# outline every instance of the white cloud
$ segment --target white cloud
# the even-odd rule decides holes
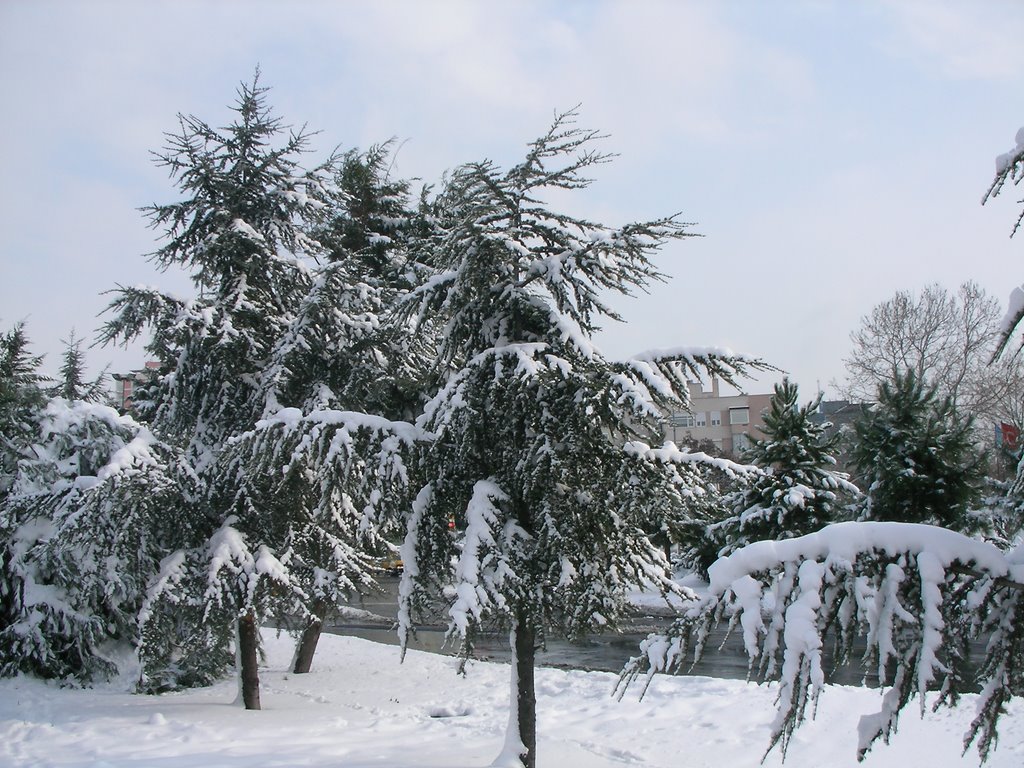
[[[950,0],[885,0],[883,5],[895,25],[891,54],[915,57],[924,68],[933,68],[945,76],[966,79],[992,79],[1018,81],[1024,72],[1024,48],[1020,46],[1019,30],[1024,28],[1024,4],[1010,0],[979,0],[975,2],[954,2]]]

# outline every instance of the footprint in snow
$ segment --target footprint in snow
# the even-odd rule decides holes
[[[428,716],[432,718],[441,718],[464,717],[473,714],[472,706],[460,703],[456,705],[436,705],[425,709]]]

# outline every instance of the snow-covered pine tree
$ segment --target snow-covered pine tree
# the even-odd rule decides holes
[[[45,677],[84,682],[116,673],[119,662],[130,656],[137,641],[136,615],[150,579],[167,547],[176,540],[178,521],[174,515],[182,482],[173,476],[177,469],[174,453],[133,420],[104,405],[53,397],[43,411],[28,457],[21,460],[12,490],[0,504],[0,541],[4,543],[3,572],[0,586],[0,675],[28,672]]]
[[[393,142],[385,142],[362,153],[352,149],[341,156],[335,179],[336,190],[341,199],[325,227],[316,234],[331,249],[335,258],[352,258],[362,263],[368,274],[409,282],[404,274],[409,268],[406,251],[406,244],[411,234],[421,226],[410,206],[408,180],[391,177]]]
[[[1024,544],[1024,449],[1022,449],[1016,475],[1011,481],[1001,506],[1002,510],[1008,515],[1010,519],[1008,527],[1012,529],[1015,535],[1011,541],[1016,545]]]
[[[1024,497],[1021,493],[1024,488],[1015,488],[1018,478],[1012,477],[1004,481],[989,477],[985,479],[980,500],[977,506],[977,513],[983,523],[983,527],[980,532],[986,540],[1005,550],[1012,550],[1017,544],[1024,543]]]
[[[110,397],[104,389],[107,377],[107,368],[103,369],[95,379],[87,381],[85,371],[85,355],[81,348],[82,339],[77,338],[73,329],[68,339],[63,341],[65,347],[58,379],[50,394],[71,401],[101,402]]]
[[[163,366],[152,388],[150,421],[161,434],[177,436],[200,472],[215,460],[217,451],[229,436],[248,430],[263,413],[258,380],[276,341],[283,335],[309,285],[309,260],[325,255],[325,248],[307,232],[325,217],[329,207],[328,189],[334,158],[307,172],[298,163],[311,137],[305,132],[289,132],[266,104],[266,89],[258,84],[258,73],[253,83],[240,85],[233,124],[219,131],[195,116],[179,116],[180,133],[168,135],[169,147],[157,156],[159,165],[167,167],[186,199],[145,209],[154,229],[163,229],[166,242],[149,257],[159,268],[180,267],[189,273],[199,296],[187,302],[147,289],[119,288],[109,310],[115,315],[104,327],[103,340],[110,342],[129,341],[151,327],[154,339],[148,348]]]
[[[958,705],[960,692],[981,687],[977,713],[964,740],[965,752],[974,741],[983,762],[997,743],[999,721],[1011,699],[1024,693],[1024,546],[1008,554],[989,544],[937,526],[886,522],[844,522],[792,540],[755,542],[712,565],[708,597],[688,610],[665,635],[650,635],[620,677],[620,692],[641,675],[649,682],[657,672],[680,672],[688,667],[691,642],[695,661],[703,655],[710,628],[724,619],[740,630],[752,669],[763,679],[779,679],[778,711],[773,724],[769,750],[778,744],[784,755],[795,731],[814,710],[833,666],[824,662],[825,642],[834,642],[834,665],[848,664],[855,648],[866,647],[861,660],[867,677],[874,675],[885,690],[878,713],[862,716],[858,729],[858,760],[881,738],[887,743],[896,730],[900,712],[916,698],[920,711]],[[985,650],[979,667],[970,665],[970,652],[981,640]]]
[[[787,378],[775,386],[768,410],[763,414],[765,439],[755,441],[743,458],[761,470],[748,486],[733,493],[726,501],[734,513],[730,517],[712,527],[711,538],[725,543],[719,555],[724,555],[755,541],[794,538],[820,529],[837,519],[844,496],[851,499],[860,493],[844,473],[836,472],[833,454],[838,437],[826,438],[828,424],[815,423],[811,418],[821,401],[821,396],[800,407],[798,387]]]
[[[347,152],[342,158],[336,179],[344,204],[335,208],[341,212],[332,218],[328,230],[315,233],[331,248],[334,262],[340,254],[349,254],[362,273],[356,284],[369,280],[377,285],[382,309],[377,330],[360,344],[354,344],[351,352],[358,354],[357,365],[351,366],[344,407],[397,419],[415,419],[427,398],[437,389],[436,378],[427,368],[436,343],[432,334],[426,332],[430,324],[425,322],[417,335],[397,319],[395,312],[400,300],[418,283],[422,267],[409,257],[409,244],[431,228],[430,217],[422,205],[416,211],[410,201],[408,181],[391,177],[393,141],[370,148],[366,153]]]
[[[292,604],[293,586],[287,566],[268,545],[259,543],[242,529],[258,525],[241,525],[241,519],[230,515],[198,546],[179,549],[164,558],[140,610],[141,638],[139,654],[144,669],[139,688],[150,692],[187,685],[206,684],[218,678],[231,658],[232,641],[239,682],[239,699],[247,709],[261,709],[258,664],[260,623],[279,603]]]
[[[19,618],[19,560],[25,547],[18,536],[19,522],[7,507],[18,476],[19,462],[32,456],[31,445],[36,436],[46,398],[42,384],[47,380],[38,371],[43,357],[30,354],[29,343],[23,322],[19,322],[0,336],[0,633],[6,632]],[[7,653],[0,660],[1,669],[7,669],[10,659]]]
[[[551,632],[572,637],[595,628],[613,627],[624,608],[627,586],[648,581],[665,592],[673,589],[667,561],[643,531],[658,529],[658,505],[685,492],[693,480],[684,453],[673,448],[653,449],[644,442],[658,435],[659,407],[687,399],[686,378],[711,373],[729,381],[751,363],[717,350],[664,351],[617,364],[604,359],[591,340],[601,318],[619,319],[605,297],[640,288],[661,277],[647,257],[664,243],[690,234],[675,217],[612,228],[548,209],[541,195],[587,187],[586,172],[607,158],[591,149],[596,134],[573,127],[574,113],[559,115],[548,133],[531,144],[525,161],[503,173],[492,162],[471,163],[452,172],[433,207],[434,225],[417,247],[421,259],[435,271],[405,302],[414,321],[436,318],[441,338],[435,367],[449,372],[439,393],[430,400],[418,424],[436,437],[424,447],[419,468],[425,478],[407,520],[399,610],[399,631],[404,645],[417,612],[435,596],[445,601],[452,635],[462,639],[467,654],[480,627],[492,624],[509,629],[513,651],[512,696],[505,758],[536,766],[535,650]]]
[[[972,420],[958,417],[948,398],[939,398],[935,389],[909,371],[879,387],[878,403],[855,425],[856,439],[852,453],[857,484],[866,491],[860,515],[865,520],[929,523],[961,531],[977,530],[981,522],[972,513],[972,506],[979,498],[986,464],[984,455],[972,438]]]
[[[289,579],[280,557],[284,541],[264,538],[271,533],[259,515],[234,517],[235,510],[246,505],[246,485],[217,470],[218,457],[229,439],[250,430],[263,413],[265,404],[261,375],[311,284],[310,260],[326,256],[326,248],[308,233],[328,216],[335,157],[308,171],[299,162],[309,143],[309,134],[287,130],[269,108],[258,76],[240,87],[232,124],[220,130],[195,117],[180,117],[180,132],[169,136],[169,147],[158,156],[185,197],[180,202],[147,208],[153,228],[163,229],[166,241],[150,258],[160,267],[177,266],[189,272],[199,296],[187,302],[144,288],[119,289],[110,309],[115,313],[103,332],[107,341],[128,341],[150,327],[154,335],[148,349],[162,363],[159,375],[138,404],[157,435],[181,446],[200,486],[192,497],[178,569],[169,568],[148,602],[145,619],[159,622],[160,611],[177,601],[203,603],[203,621],[222,621],[234,610],[239,642],[249,652],[242,656],[246,705],[257,706],[255,656],[258,623],[280,585]],[[230,628],[189,628],[189,638],[219,643],[231,635]],[[151,661],[174,658],[174,649],[143,648],[143,657]],[[173,643],[182,638],[169,632],[148,632],[147,642]],[[216,662],[224,658],[222,644],[191,657]],[[150,674],[166,679],[168,675],[151,668]],[[191,586],[198,594],[181,594]]]
[[[16,475],[18,461],[24,457],[37,429],[39,414],[47,399],[44,386],[49,380],[38,371],[42,361],[42,356],[31,355],[24,323],[18,322],[8,331],[0,336],[0,502],[10,489]]]

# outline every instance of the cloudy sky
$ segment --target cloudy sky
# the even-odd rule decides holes
[[[704,237],[671,245],[656,261],[670,279],[647,295],[617,303],[627,322],[607,327],[599,341],[606,354],[620,358],[652,347],[716,344],[760,356],[794,375],[806,396],[842,377],[849,333],[872,307],[898,290],[973,280],[1002,301],[1024,275],[1024,241],[1008,239],[1016,209],[1014,193],[981,207],[997,154],[1009,150],[1024,119],[1023,3],[1007,0],[971,2],[654,2],[229,2],[69,2],[5,0],[0,6],[0,81],[0,329],[25,319],[30,337],[53,371],[70,330],[92,339],[107,299],[100,293],[119,284],[148,283],[187,296],[190,285],[181,275],[157,273],[143,257],[159,244],[138,207],[178,199],[167,174],[150,160],[181,112],[224,125],[236,85],[260,66],[275,110],[289,122],[322,131],[314,143],[319,154],[397,139],[396,174],[431,181],[461,162],[490,158],[504,165],[517,161],[527,141],[544,132],[554,112],[581,104],[582,124],[609,134],[602,147],[619,157],[599,170],[593,187],[565,203],[576,213],[612,224],[678,212]],[[143,350],[91,349],[90,362],[123,371],[142,365]],[[750,385],[756,391],[771,389],[768,379]]]

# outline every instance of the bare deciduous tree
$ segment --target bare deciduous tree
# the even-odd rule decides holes
[[[839,389],[843,396],[856,401],[872,400],[880,383],[894,380],[899,372],[912,371],[920,379],[936,385],[941,394],[949,396],[957,410],[974,415],[980,425],[996,422],[1020,424],[1024,409],[1024,366],[1021,359],[1005,357],[990,364],[1001,337],[1002,309],[999,302],[974,282],[964,282],[955,293],[936,283],[926,287],[918,294],[899,290],[892,298],[875,306],[869,315],[863,317],[859,328],[851,334],[852,350],[844,362],[848,374]]]

